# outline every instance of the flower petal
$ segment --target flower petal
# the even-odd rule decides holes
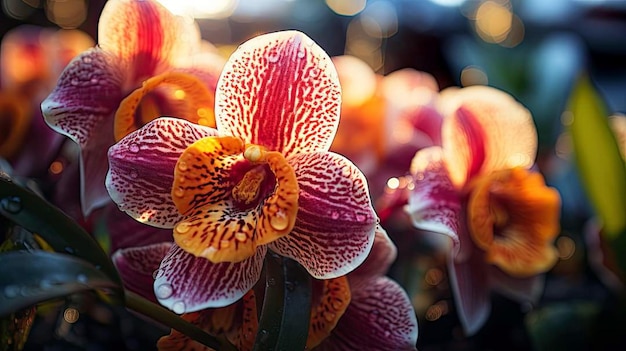
[[[488,318],[491,310],[490,297],[490,291],[491,287],[489,274],[487,274],[488,266],[485,264],[483,254],[478,250],[473,250],[469,257],[463,262],[454,261],[453,255],[449,257],[448,272],[460,322],[468,336],[475,334],[484,324]]]
[[[368,255],[374,240],[377,217],[372,206],[365,177],[349,160],[340,155],[327,152],[300,154],[288,160],[294,167],[300,188],[299,208],[295,225],[290,234],[270,244],[272,249],[280,254],[294,259],[304,266],[310,274],[319,279],[333,278],[349,273],[362,263]]]
[[[335,134],[339,120],[340,104],[340,87],[335,69],[327,54],[307,36],[297,31],[283,31],[259,36],[242,44],[225,65],[222,76],[218,82],[215,111],[218,129],[222,132],[242,138],[245,142],[265,146],[271,151],[279,151],[287,158],[298,153],[321,151],[328,150]]]
[[[537,275],[530,277],[521,278],[513,277],[493,265],[489,269],[489,274],[494,291],[495,290],[511,299],[521,302],[525,302],[536,303],[539,299],[543,291],[545,276],[543,275]]]
[[[145,246],[168,241],[173,243],[172,233],[172,229],[162,229],[141,223],[129,216],[124,212],[119,210],[117,204],[111,204],[107,206],[102,214],[102,217],[105,223],[106,229],[109,234],[110,246],[110,251],[114,252],[120,249]]]
[[[311,308],[311,313],[306,348],[308,350],[312,349],[329,336],[348,307],[351,300],[351,293],[347,278],[344,276],[333,279],[314,280],[312,289],[313,293]]]
[[[100,206],[109,201],[104,184],[107,167],[106,151],[114,142],[112,132],[112,115],[122,98],[120,84],[123,74],[116,62],[109,54],[98,48],[94,48],[83,53],[71,61],[60,77],[55,88],[42,103],[42,111],[46,121],[51,128],[75,141],[81,148],[81,203],[84,214],[88,214],[95,208]]]
[[[107,188],[111,197],[123,211],[140,221],[156,227],[171,228],[182,218],[175,206],[171,197],[171,189],[174,179],[174,167],[179,157],[190,144],[204,137],[218,134],[215,129],[193,124],[185,120],[174,118],[161,118],[154,120],[135,132],[130,134],[109,149],[109,159],[110,167],[106,181]]]
[[[385,277],[378,277],[352,288],[352,301],[331,334],[316,350],[356,350],[389,351],[416,350],[418,331],[417,321],[413,307],[406,293],[398,284]]]
[[[373,246],[368,256],[364,262],[352,272],[348,276],[351,283],[362,280],[369,279],[372,277],[385,275],[390,266],[395,260],[397,256],[397,248],[391,240],[384,229],[379,225],[377,224],[374,242]]]
[[[470,177],[479,173],[486,173],[497,170],[515,167],[528,168],[534,161],[537,149],[537,134],[530,112],[507,93],[494,88],[483,86],[473,86],[459,89],[451,88],[442,91],[439,98],[439,107],[445,117],[442,128],[442,142],[452,181],[455,185],[460,186]]]
[[[99,19],[98,28],[98,43],[100,47],[116,56],[127,72],[124,89],[132,89],[139,82],[157,73],[165,71],[169,67],[178,65],[182,60],[187,59],[199,49],[200,41],[200,35],[197,26],[190,20],[174,15],[156,1],[124,0],[116,0],[106,2]]]
[[[264,246],[258,248],[255,255],[243,261],[235,263],[214,263],[204,258],[198,258],[186,252],[178,246],[174,246],[162,262],[154,284],[156,295],[160,303],[178,313],[198,311],[206,308],[226,306],[242,298],[254,285],[258,280],[260,276],[264,258],[267,250]]]
[[[411,174],[413,175],[414,187],[409,196],[407,211],[411,218],[415,227],[419,229],[447,235],[452,239],[457,253],[459,248],[459,222],[461,214],[461,201],[458,193],[452,184],[442,157],[443,153],[440,147],[436,146],[420,150],[415,156],[411,165]]]
[[[173,244],[172,242],[164,242],[145,246],[122,249],[115,252],[111,258],[119,273],[126,288],[152,301],[157,302],[152,286],[153,284],[153,274],[159,267],[161,261],[168,252]]]
[[[122,101],[115,115],[114,129],[116,142],[122,138],[152,120],[163,115],[180,117],[193,123],[215,128],[215,119],[213,114],[214,96],[199,78],[186,73],[176,72],[168,72],[150,78],[143,82],[142,87],[135,90]],[[155,103],[155,109],[145,109],[144,97],[158,90],[166,90]]]

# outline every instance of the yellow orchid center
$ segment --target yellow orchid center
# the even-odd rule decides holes
[[[121,102],[114,119],[114,134],[117,141],[154,119],[161,116],[173,116],[185,119],[191,122],[206,126],[215,127],[215,120],[213,108],[214,104],[214,96],[200,80],[192,75],[179,72],[167,72],[144,81],[141,87],[132,92]]]
[[[174,239],[180,247],[197,256],[204,257],[214,262],[238,262],[253,255],[257,246],[266,244],[288,234],[294,226],[298,207],[299,189],[294,170],[279,152],[267,151],[264,147],[257,145],[245,145],[242,140],[234,137],[207,137],[196,142],[187,148],[180,157],[175,170],[172,191],[172,198],[180,213],[186,218],[174,227]]]
[[[515,168],[477,177],[467,187],[469,194],[467,209],[467,222],[470,235],[476,245],[486,252],[486,260],[513,276],[526,277],[545,272],[553,266],[557,258],[556,251],[552,243],[559,231],[559,216],[560,198],[556,190],[546,186],[541,175],[521,168]]]

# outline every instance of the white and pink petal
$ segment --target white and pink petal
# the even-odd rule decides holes
[[[106,186],[113,201],[117,203],[121,210],[140,221],[156,227],[171,228],[182,219],[171,197],[171,190],[174,179],[174,168],[179,157],[187,147],[196,141],[204,137],[218,135],[215,129],[194,124],[182,119],[164,117],[153,120],[140,129],[128,135],[111,147],[108,154],[110,167],[106,180]]]
[[[121,249],[115,252],[111,258],[121,277],[125,288],[126,288],[156,303],[156,299],[153,288],[153,274],[159,267],[161,261],[169,251],[173,243],[171,242],[162,242],[144,246]]]
[[[197,311],[207,308],[227,306],[241,299],[256,283],[260,276],[265,255],[267,251],[265,246],[258,247],[254,256],[236,263],[227,262],[223,263],[213,263],[207,259],[200,257],[196,257],[188,253],[178,246],[174,245],[161,264],[157,272],[154,287],[155,294],[160,303],[174,312],[179,314]]]
[[[352,271],[364,261],[369,253],[373,244],[378,219],[372,206],[365,177],[352,162],[340,155],[328,152],[319,152],[298,155],[288,160],[294,168],[300,189],[299,206],[295,226],[290,234],[271,243],[270,248],[280,254],[294,259],[304,266],[313,277],[320,279],[329,279],[344,275]]]
[[[365,261],[347,276],[351,284],[377,276],[382,276],[386,274],[388,269],[395,260],[397,256],[397,249],[385,230],[379,225],[377,225],[373,246]]]
[[[282,31],[256,37],[244,43],[235,51],[226,64],[217,86],[216,101],[216,111],[217,128],[222,132],[244,139],[246,143],[262,145],[273,151],[280,151],[286,158],[302,152],[328,151],[338,127],[341,101],[340,85],[336,71],[328,55],[311,39],[301,32],[293,31]]]

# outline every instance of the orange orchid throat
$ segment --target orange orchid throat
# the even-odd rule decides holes
[[[559,213],[560,199],[557,191],[546,186],[541,175],[519,168],[514,168],[479,177],[468,184],[469,196],[467,207],[467,219],[470,236],[476,245],[486,253],[485,259],[511,275],[521,277],[530,276],[548,271],[554,264],[557,258],[556,251],[552,243],[559,231]]]
[[[299,188],[294,171],[280,152],[267,151],[264,147],[256,145],[245,145],[241,139],[233,137],[207,137],[196,142],[187,148],[180,157],[175,169],[172,196],[175,205],[184,218],[174,229],[174,238],[177,244],[188,252],[215,262],[239,262],[253,255],[257,246],[267,244],[288,234],[294,226],[298,207]]]

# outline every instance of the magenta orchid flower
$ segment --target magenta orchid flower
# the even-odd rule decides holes
[[[410,195],[408,210],[417,228],[446,235],[452,239],[453,247],[448,267],[460,321],[468,334],[473,334],[484,324],[490,312],[490,291],[494,289],[520,301],[535,301],[541,291],[542,279],[540,275],[550,269],[558,258],[553,242],[559,231],[560,198],[556,190],[546,186],[541,175],[528,169],[534,162],[537,146],[537,137],[531,114],[509,95],[494,88],[475,86],[460,89],[452,88],[443,91],[439,97],[444,119],[442,129],[442,145],[420,150],[414,157],[411,168],[415,187]]]
[[[104,183],[108,167],[106,153],[109,147],[124,136],[154,118],[163,115],[169,115],[187,119],[196,123],[214,126],[213,115],[213,91],[221,66],[212,61],[210,65],[198,63],[197,56],[203,55],[199,31],[193,21],[173,15],[155,1],[125,0],[111,0],[106,3],[99,20],[98,29],[98,45],[75,58],[64,70],[54,90],[42,103],[42,110],[46,121],[53,129],[75,141],[81,147],[81,206],[85,215],[110,201]]]
[[[286,31],[259,36],[241,45],[228,61],[217,85],[215,114],[217,130],[178,119],[159,118],[124,138],[110,149],[107,185],[111,197],[121,209],[140,221],[160,228],[172,228],[176,244],[161,263],[154,285],[158,301],[178,313],[228,305],[240,299],[259,279],[264,257],[268,249],[297,261],[315,278],[328,279],[347,274],[363,262],[372,246],[377,220],[368,192],[366,179],[353,163],[342,156],[328,151],[339,121],[340,89],[335,70],[327,54],[309,38],[300,32]]]

